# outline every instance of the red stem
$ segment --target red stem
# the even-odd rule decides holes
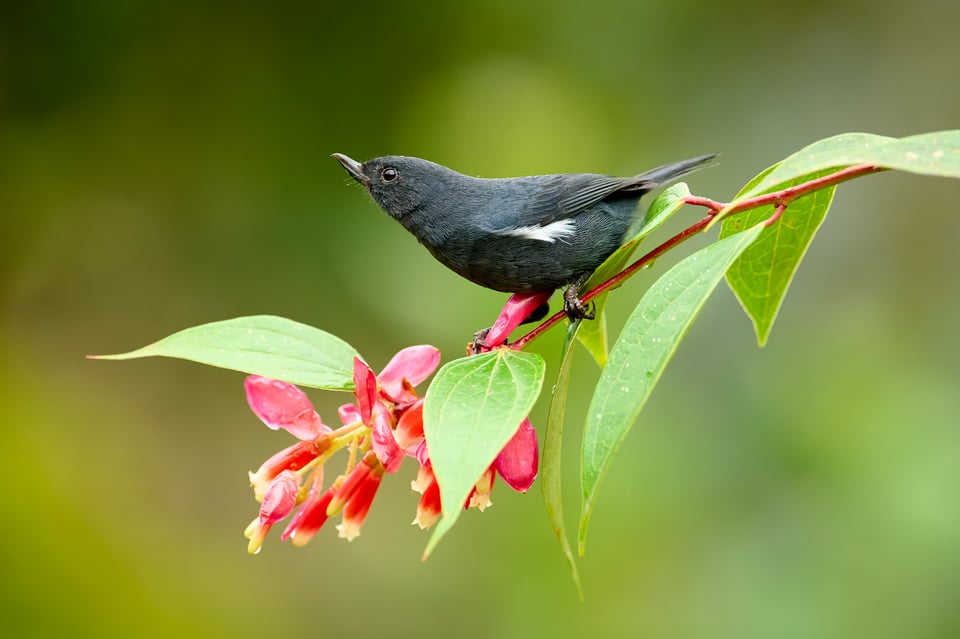
[[[683,203],[711,209],[708,215],[664,242],[638,259],[621,272],[600,284],[581,296],[581,301],[586,302],[611,289],[616,287],[659,256],[678,245],[711,224],[722,210],[724,218],[729,215],[772,204],[776,205],[775,211],[766,222],[768,226],[776,222],[792,201],[814,191],[838,184],[858,177],[885,170],[881,167],[869,164],[861,164],[844,168],[828,175],[774,192],[730,203],[721,203],[708,198],[690,195],[683,199]],[[530,342],[566,317],[565,312],[560,311],[508,346],[519,351]]]
[[[598,285],[579,298],[585,303],[606,291],[616,287],[639,270],[661,255],[694,235],[705,227],[715,217],[715,212],[712,212],[694,224],[673,236],[631,264],[616,275]],[[509,346],[516,350],[520,350],[528,343],[566,317],[565,311],[559,311]]]
[[[860,164],[847,167],[822,177],[774,192],[743,200],[735,201],[732,205],[719,203],[709,199],[696,196],[688,196],[684,199],[684,203],[706,207],[716,211],[724,210],[724,216],[763,206],[782,202],[786,205],[803,195],[859,177],[884,170],[885,168],[870,164]]]

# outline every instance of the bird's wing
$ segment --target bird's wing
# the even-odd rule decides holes
[[[528,207],[523,216],[526,224],[548,224],[561,220],[572,218],[618,191],[632,191],[644,186],[650,187],[645,181],[638,183],[636,178],[621,178],[603,175],[585,174],[552,176],[541,183],[535,195],[528,203]]]
[[[643,187],[650,188],[646,181],[639,181],[635,178],[622,178],[599,175],[584,175],[579,181],[562,189],[562,194],[557,201],[556,206],[559,218],[572,217],[608,197],[614,193],[620,191],[646,190]]]
[[[498,225],[484,225],[486,230],[495,234],[519,237],[547,242],[563,241],[575,232],[574,216],[617,191],[636,189],[637,185],[635,178],[618,178],[609,176],[589,174],[571,174],[530,178],[526,189],[519,189],[513,203],[517,206],[516,215],[508,226]],[[498,222],[504,221],[498,215]]]
[[[553,176],[542,183],[542,192],[533,214],[548,217],[549,221],[573,217],[590,207],[618,192],[633,193],[638,197],[659,186],[688,174],[710,163],[717,157],[714,153],[660,166],[631,177],[620,178],[611,176],[590,174],[560,175]]]

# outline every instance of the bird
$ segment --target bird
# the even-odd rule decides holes
[[[482,178],[469,176],[425,159],[395,155],[382,156],[361,163],[341,153],[332,153],[349,175],[367,190],[374,202],[418,239],[437,260],[459,275],[483,287],[507,293],[550,292],[564,288],[564,310],[571,321],[593,318],[594,313],[581,302],[578,291],[588,278],[622,243],[635,218],[639,199],[652,190],[712,163],[717,154],[709,154],[660,166],[630,177],[585,173],[540,175],[509,178]],[[549,312],[547,307],[535,311],[527,321],[535,321]]]

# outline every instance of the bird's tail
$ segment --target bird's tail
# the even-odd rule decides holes
[[[636,186],[632,187],[647,190],[652,189],[672,181],[714,163],[719,154],[709,154],[677,162],[666,164],[637,175],[634,179]]]

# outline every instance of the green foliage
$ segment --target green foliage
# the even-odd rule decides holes
[[[960,637],[960,465],[957,424],[960,406],[960,288],[954,259],[960,181],[883,173],[840,188],[817,239],[833,249],[811,252],[776,321],[768,352],[756,353],[721,289],[712,297],[629,435],[602,488],[582,573],[587,601],[579,606],[536,490],[514,496],[498,481],[490,510],[463,516],[428,565],[417,564],[429,534],[404,524],[413,517],[412,458],[385,480],[361,537],[347,545],[328,527],[304,549],[277,543],[248,558],[238,529],[256,514],[244,475],[290,438],[263,427],[244,405],[240,374],[161,358],[109,363],[78,359],[82,354],[127,351],[190,325],[269,312],[316,326],[347,340],[378,371],[401,346],[429,340],[455,359],[474,330],[491,324],[498,298],[447,273],[327,157],[338,150],[360,159],[397,151],[437,160],[468,174],[488,177],[575,171],[627,174],[674,158],[720,150],[720,166],[687,179],[694,193],[728,201],[751,175],[820,137],[854,129],[897,136],[959,125],[960,2],[491,2],[456,4],[133,2],[4,2],[0,28],[0,401],[4,409],[2,612],[5,634],[18,639],[253,639],[266,636],[454,636],[458,639],[597,636],[690,639],[947,639]],[[570,375],[563,476],[568,531],[576,529],[580,433],[598,368],[578,351]],[[610,346],[647,286],[692,249],[687,245],[666,255],[612,296],[606,312]],[[532,416],[542,438],[565,325],[525,347],[547,359],[544,389]],[[327,420],[349,394],[307,391]],[[704,210],[688,205],[668,225],[693,222]],[[644,240],[637,257],[667,238],[663,228]],[[716,231],[691,239],[703,247]]]
[[[746,231],[719,241],[684,259],[663,276],[649,289],[631,315],[623,329],[597,384],[588,412],[583,438],[581,464],[582,503],[579,538],[580,554],[584,552],[587,527],[594,507],[600,482],[610,465],[617,449],[631,427],[690,325],[731,264],[757,237],[764,228],[761,224]]]
[[[123,354],[96,356],[97,359],[122,360],[159,356],[189,360],[209,365],[272,378],[310,387],[332,390],[353,390],[353,362],[356,351],[343,340],[322,330],[281,317],[263,315],[213,322],[185,329],[139,349]]]
[[[837,183],[878,170],[895,169],[931,175],[960,177],[960,131],[947,131],[896,139],[866,134],[845,134],[814,143],[756,175],[728,205],[692,197],[685,184],[673,185],[651,204],[643,226],[592,275],[585,288],[593,289],[629,267],[639,243],[688,202],[710,207],[715,219],[723,219],[718,240],[680,261],[651,286],[639,302],[608,353],[605,298],[621,281],[595,298],[598,320],[569,325],[563,347],[557,381],[553,388],[543,448],[541,490],[551,524],[580,591],[576,559],[568,541],[562,506],[561,454],[574,342],[580,341],[602,369],[587,413],[581,445],[581,507],[578,537],[579,555],[584,554],[587,530],[601,484],[621,443],[630,431],[689,327],[723,277],[753,322],[760,345],[766,342],[792,279],[830,207]],[[492,463],[536,403],[543,383],[546,365],[539,355],[505,347],[483,354],[450,361],[439,370],[426,396],[422,417],[431,463],[440,488],[443,512],[423,555],[429,554],[457,520],[479,477]],[[101,359],[126,359],[155,356],[181,358],[320,388],[343,390],[352,389],[354,348],[326,332],[278,317],[258,316],[211,323],[181,331],[136,351]],[[633,265],[650,265],[653,259],[707,225],[703,221],[668,239]]]
[[[423,414],[425,435],[428,442],[431,462],[440,487],[443,506],[443,515],[428,544],[424,555],[429,554],[441,538],[454,524],[477,480],[514,434],[533,406],[540,392],[545,372],[544,360],[538,354],[499,349],[492,352],[449,362],[438,371],[425,400]]]
[[[898,139],[863,133],[846,133],[815,142],[762,172],[747,184],[721,214],[743,204],[751,198],[803,184],[848,166],[865,165],[937,176],[960,177],[960,129],[916,135]],[[831,186],[785,202],[787,208],[782,218],[768,229],[755,244],[733,266],[727,276],[728,283],[753,323],[759,344],[765,344],[786,292],[813,238],[823,221],[830,206],[835,186]],[[732,217],[724,217],[720,237],[726,237],[772,215],[775,207],[771,203]]]
[[[572,577],[582,600],[583,594],[576,561],[568,539],[562,505],[562,442],[566,412],[566,404],[574,350],[573,345],[579,331],[585,325],[582,320],[569,325],[565,336],[558,375],[551,398],[542,452],[540,484],[547,514],[554,532],[570,567]]]
[[[824,220],[833,198],[835,185],[799,198],[788,206],[782,218],[762,232],[756,242],[745,250],[729,269],[726,276],[728,284],[753,322],[759,345],[764,345],[791,282],[815,234]],[[728,237],[769,218],[775,213],[772,203],[725,219],[721,225],[720,238]],[[783,186],[788,187],[806,181],[806,177],[787,181]],[[808,177],[819,177],[830,172],[821,171]]]
[[[641,227],[631,239],[627,241],[616,251],[593,273],[584,286],[584,290],[589,290],[614,276],[625,268],[638,247],[642,239],[658,228],[683,206],[683,199],[691,194],[686,183],[680,182],[667,188],[651,203]],[[601,368],[605,365],[608,353],[608,341],[605,305],[609,290],[593,300],[596,310],[596,320],[581,325],[576,337],[587,350]]]
[[[740,200],[775,190],[798,178],[803,178],[819,171],[861,164],[872,164],[883,168],[900,170],[914,173],[946,177],[960,177],[960,130],[948,130],[905,137],[899,139],[863,133],[846,133],[815,142],[788,157],[767,171],[762,178],[743,190],[730,205],[734,205]]]

